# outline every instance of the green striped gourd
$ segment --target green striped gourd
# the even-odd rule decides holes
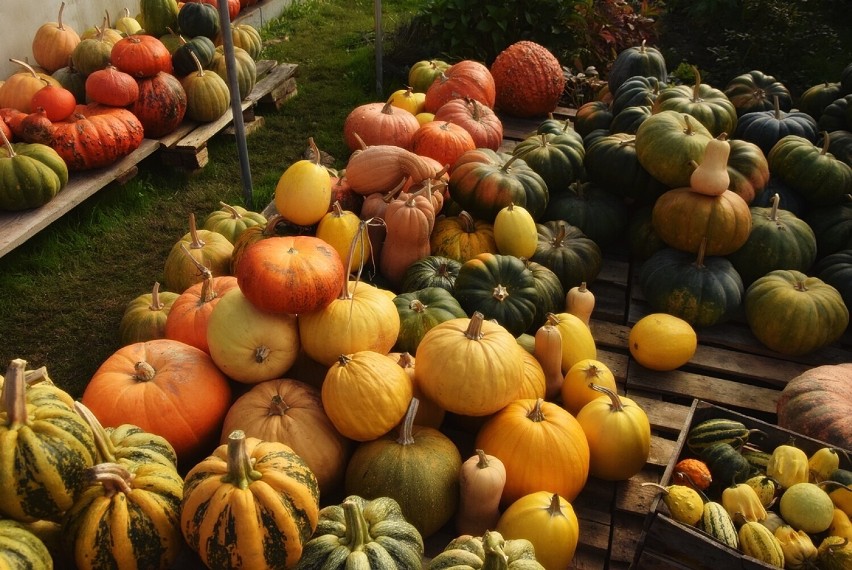
[[[142,24],[146,33],[158,37],[167,34],[170,27],[173,31],[178,29],[177,21],[178,11],[177,0],[140,0],[140,11]]]
[[[90,428],[74,411],[72,397],[47,380],[28,386],[25,377],[26,360],[14,359],[7,369],[0,402],[0,469],[0,515],[23,522],[30,522],[41,519],[59,520],[64,512],[72,506],[74,497],[85,483],[85,470],[93,465],[97,453]]]
[[[687,435],[687,445],[693,453],[699,454],[706,448],[713,444],[723,442],[740,446],[748,441],[750,430],[741,422],[724,418],[713,418],[703,421],[691,428]]]
[[[724,544],[736,549],[738,546],[739,541],[736,527],[731,517],[726,510],[719,502],[709,501],[705,503],[701,519],[699,523],[700,528]]]
[[[714,482],[722,488],[729,486],[735,483],[745,481],[751,473],[751,466],[738,449],[726,442],[720,442],[704,448],[700,454],[700,458],[706,463],[711,472]]]
[[[36,568],[48,570],[53,569],[53,562],[50,554],[45,544],[22,524],[11,520],[0,520],[0,568]]]
[[[769,460],[771,456],[771,453],[765,451],[749,449],[744,449],[741,453],[751,466],[753,471],[758,473],[765,474]]]
[[[757,522],[746,522],[739,528],[739,536],[740,548],[743,553],[759,560],[767,564],[780,568],[784,568],[784,555],[779,541],[769,529]]]

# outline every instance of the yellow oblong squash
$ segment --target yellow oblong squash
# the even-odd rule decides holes
[[[568,313],[548,314],[546,322],[557,326],[562,337],[562,369],[566,371],[579,361],[587,358],[596,359],[597,353],[595,341],[589,328],[584,321],[575,315]]]
[[[494,236],[499,253],[519,257],[530,258],[535,254],[538,241],[538,235],[535,221],[529,211],[524,207],[511,203],[498,212],[494,221]]]
[[[295,162],[288,167],[280,177],[275,189],[274,202],[277,210],[285,219],[299,225],[310,226],[318,223],[327,212],[331,201],[331,177],[328,171],[320,163],[320,153],[312,138],[308,140],[315,158],[313,160],[303,159]]]

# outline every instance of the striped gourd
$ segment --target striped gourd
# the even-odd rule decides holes
[[[745,449],[741,451],[743,456],[751,466],[753,471],[761,474],[765,474],[771,454],[765,451],[750,449]]]
[[[712,474],[713,480],[722,488],[745,481],[751,473],[751,466],[738,450],[728,443],[720,442],[707,447],[702,450],[700,457],[708,466]]]
[[[316,528],[319,514],[319,490],[316,478],[303,459],[284,444],[245,436],[241,430],[236,430],[229,435],[227,443],[219,446],[210,456],[193,467],[186,475],[181,517],[181,527],[187,543],[208,567],[223,570],[242,568],[257,570],[279,570],[293,568],[302,555],[304,546]]]
[[[0,514],[25,523],[41,519],[58,520],[72,504],[74,496],[84,483],[86,469],[92,466],[97,453],[91,431],[88,426],[73,410],[73,398],[48,380],[28,386],[25,381],[26,361],[15,358],[8,368],[0,401],[0,487]]]
[[[175,466],[151,462],[134,464],[100,463],[89,469],[90,484],[82,490],[63,520],[62,532],[63,548],[68,558],[75,561],[78,570],[90,570],[109,568],[120,570],[169,568],[181,552],[183,544],[179,523],[180,509],[183,492],[183,481]]]
[[[773,566],[780,568],[784,568],[784,555],[779,541],[770,530],[761,524],[756,522],[746,522],[739,528],[739,534],[740,550],[745,554]]]
[[[400,570],[421,570],[424,545],[421,535],[414,526],[406,521],[398,503],[392,498],[384,497],[368,500],[356,495],[350,495],[341,504],[324,507],[320,513],[319,522],[313,537],[305,546],[297,570],[312,570],[320,567],[326,570],[342,570],[353,567],[366,568],[392,568]]]
[[[703,421],[691,428],[688,433],[686,443],[690,450],[694,453],[699,454],[706,448],[713,444],[724,442],[740,447],[749,440],[750,430],[741,422],[723,418],[712,418]]]
[[[27,568],[33,568],[49,570],[53,568],[53,561],[45,544],[34,534],[28,530],[20,523],[10,520],[0,520],[0,568],[8,569]]]
[[[724,544],[736,549],[739,541],[736,527],[730,515],[720,503],[712,501],[708,501],[704,505],[702,516],[700,522],[700,528]]]

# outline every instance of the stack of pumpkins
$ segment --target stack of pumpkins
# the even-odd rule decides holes
[[[54,170],[54,175],[21,179],[21,184],[0,190],[0,210],[19,210],[39,207],[54,197],[63,186],[68,172],[56,172],[57,156],[70,172],[105,167],[136,150],[144,138],[159,138],[175,130],[186,119],[202,122],[217,120],[230,106],[230,94],[216,2],[183,2],[179,11],[176,0],[143,0],[139,20],[126,14],[112,25],[108,19],[78,35],[69,25],[62,22],[63,2],[56,22],[45,23],[33,35],[33,51],[38,67],[13,59],[22,69],[0,84],[0,141],[19,141],[1,150],[3,159],[21,154],[42,170]],[[249,24],[235,24],[232,28],[240,98],[247,96],[256,82],[256,61],[263,46],[259,32]]]

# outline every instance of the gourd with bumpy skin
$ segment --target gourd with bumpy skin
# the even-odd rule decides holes
[[[809,478],[809,467],[807,453],[791,444],[783,444],[778,446],[772,451],[766,470],[766,475],[773,478],[779,483],[782,488],[787,488],[791,487],[797,483],[807,482]]]
[[[704,503],[701,497],[695,489],[682,485],[675,485],[663,486],[656,483],[646,482],[642,486],[652,486],[658,488],[663,495],[663,501],[674,520],[689,525],[695,525],[700,521],[703,514]]]
[[[505,466],[498,458],[487,454],[481,449],[476,449],[475,454],[466,460],[462,465],[459,478],[459,504],[455,518],[455,529],[460,535],[467,534],[478,536],[490,529],[495,528],[500,516],[499,503],[506,480]]]
[[[788,525],[783,525],[774,530],[774,535],[778,540],[784,555],[784,560],[785,568],[795,570],[813,567],[816,561],[818,554],[817,548],[813,543],[810,537],[805,531],[797,530]]]

